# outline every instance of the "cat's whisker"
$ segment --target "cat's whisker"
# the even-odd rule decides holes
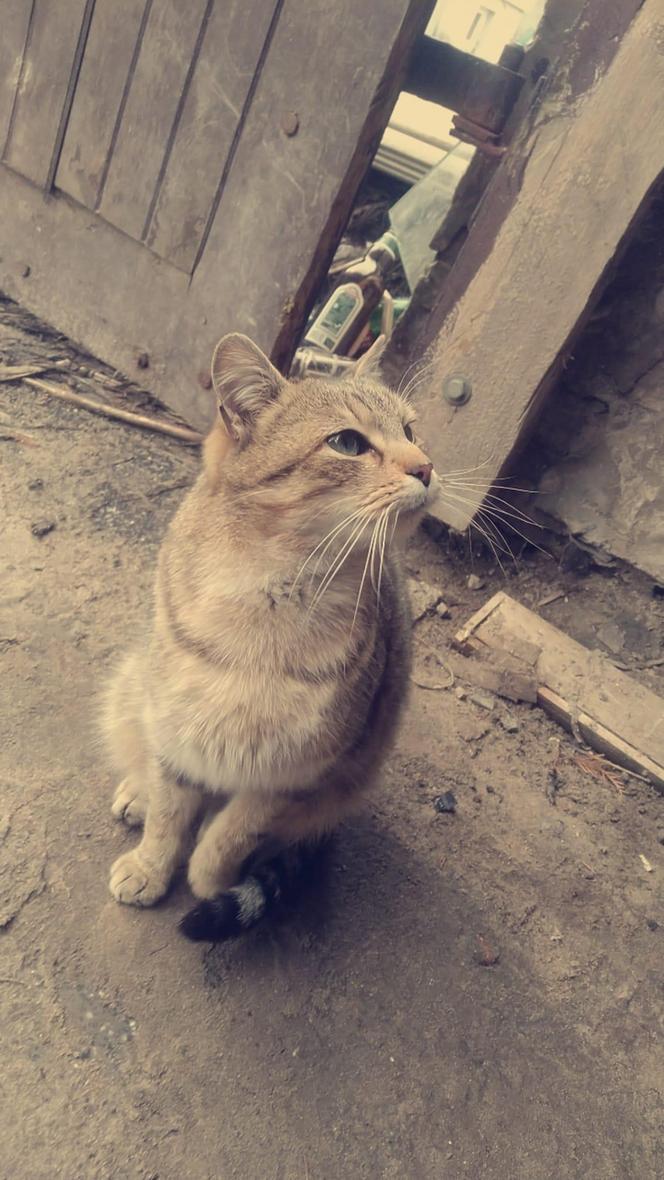
[[[327,548],[333,541],[340,532],[355,521],[364,513],[365,509],[358,509],[350,514],[335,526],[323,537],[309,554],[299,569],[291,587],[289,598],[291,598],[296,586],[302,575],[306,567],[320,549],[328,542]]]
[[[373,555],[377,529],[379,524],[380,519],[375,522],[370,542],[367,553],[362,575],[359,586],[353,617],[351,628],[351,633],[354,628],[360,604],[363,589],[365,582],[368,569]]]
[[[380,602],[380,595],[387,543],[387,534],[389,523],[389,516],[393,508],[396,510],[390,542],[394,534],[399,513],[399,506],[392,504],[386,509],[383,520],[382,536],[380,552],[380,560],[377,592],[377,602]]]
[[[505,573],[505,570],[493,540],[490,534],[486,529],[485,525],[474,520],[469,527],[474,528],[486,541],[502,571]],[[441,493],[441,499],[451,499],[459,501],[457,497]],[[450,504],[450,507],[454,507],[454,504]]]
[[[321,565],[325,560],[328,552],[336,540],[340,538],[345,528],[350,527],[354,521],[349,521],[342,530],[337,530],[325,546],[319,555],[310,573],[309,578],[310,585],[316,578]],[[346,537],[341,539],[339,548],[330,558],[330,565],[335,561],[344,545],[349,538]],[[355,524],[365,516],[369,516],[365,512],[359,512]]]
[[[544,528],[526,513],[502,498],[488,493],[479,504],[479,506],[491,511],[496,515],[506,520],[513,519],[540,529]],[[462,492],[467,489],[472,493],[472,489],[468,489],[463,485],[452,485],[449,492],[456,494],[471,506],[478,501],[469,498],[463,497]],[[447,485],[443,484],[443,488]]]
[[[370,517],[366,519],[362,519],[355,527],[339,553],[336,557],[334,562],[323,578],[313,598],[309,610],[309,614],[313,611],[320,600],[349,557],[371,521]]]
[[[415,370],[414,375],[415,379],[421,375],[433,370],[433,361],[424,362],[423,364],[419,361],[413,361],[406,369],[402,375],[401,379],[397,388],[397,395],[407,400],[407,396],[404,392],[410,382],[414,379],[408,376]]]
[[[521,538],[525,542],[549,558],[550,554],[519,529],[508,516],[506,510],[489,505],[488,507],[477,506],[476,502],[456,493],[448,491],[440,493],[467,507],[474,509],[477,516],[483,521],[485,526],[490,520],[492,529],[497,530],[496,522],[500,522]],[[516,565],[516,558],[502,533],[498,533],[502,541],[503,551],[507,550]],[[532,524],[537,524],[526,517],[525,523]],[[471,527],[476,522],[472,521]],[[495,550],[491,547],[496,557]]]

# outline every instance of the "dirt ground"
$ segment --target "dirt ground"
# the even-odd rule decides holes
[[[121,908],[107,893],[108,865],[136,837],[110,820],[111,777],[94,737],[94,696],[118,652],[141,635],[149,613],[153,560],[166,524],[197,466],[197,454],[181,444],[98,418],[17,384],[0,384],[2,532],[0,659],[4,736],[0,750],[0,1174],[5,1180],[330,1180],[339,1179],[654,1180],[662,1175],[663,1054],[664,802],[647,784],[626,776],[595,777],[578,763],[575,743],[534,707],[458,698],[457,687],[431,692],[415,686],[397,749],[365,817],[340,833],[316,890],[297,912],[235,945],[212,948],[189,944],[177,934],[176,921],[189,902],[184,884],[153,912]],[[661,656],[664,602],[646,581],[627,569],[598,571],[529,551],[505,571],[422,533],[408,553],[412,573],[441,587],[451,612],[416,624],[418,649],[434,646],[443,661],[454,629],[501,586],[532,607],[559,588],[565,595],[540,610],[547,618],[628,665]],[[5,363],[64,349],[63,341],[26,337],[9,318],[0,329],[0,359]],[[433,799],[452,789],[457,813],[438,814]],[[655,689],[662,680],[656,667],[640,675]],[[478,591],[466,586],[473,570],[485,583]],[[557,791],[552,794],[550,770],[557,759]]]

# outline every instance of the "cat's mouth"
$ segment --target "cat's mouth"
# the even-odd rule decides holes
[[[400,511],[409,513],[425,511],[429,505],[435,501],[440,490],[440,484],[436,474],[432,473],[430,481],[427,486],[419,480],[410,477],[408,481],[408,486],[401,495],[399,499],[399,505]]]

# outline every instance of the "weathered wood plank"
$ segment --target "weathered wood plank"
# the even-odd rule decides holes
[[[334,252],[357,190],[380,139],[400,87],[414,39],[421,32],[432,9],[432,0],[383,0],[371,13],[371,53],[366,52],[367,9],[353,0],[339,0],[332,6],[325,0],[285,0],[231,170],[220,199],[206,249],[194,278],[200,289],[215,290],[218,322],[226,327],[236,324],[241,313],[237,284],[251,273],[250,331],[282,368],[288,364],[304,319]],[[236,277],[236,285],[219,284],[219,262]],[[275,342],[266,325],[284,324]],[[297,115],[296,133],[288,134],[290,116]],[[260,258],[260,271],[253,265]]]
[[[161,166],[175,123],[207,5],[204,0],[192,0],[186,5],[174,0],[161,0],[160,4],[153,4],[146,25],[132,81],[98,210],[104,218],[137,240],[141,240]]]
[[[417,40],[402,89],[427,101],[438,103],[495,132],[500,132],[518,96],[524,81],[523,77],[499,64],[492,63],[458,49],[450,44],[425,36]]]
[[[538,685],[538,703],[569,728],[578,730],[589,745],[607,754],[620,764],[643,773],[660,787],[664,787],[664,700],[619,670],[601,653],[587,649],[502,592],[493,597],[457,634],[454,642],[463,650],[500,652],[519,662],[526,676],[535,675]]]
[[[8,168],[0,167],[0,207],[12,213],[0,221],[0,287],[95,353],[145,384],[197,427],[206,428],[214,412],[213,399],[197,382],[197,373],[208,368],[213,348],[221,333],[232,328],[251,334],[264,348],[285,358],[294,346],[306,312],[337,241],[367,163],[387,121],[413,41],[427,21],[433,0],[384,0],[375,24],[371,55],[366,54],[366,12],[352,0],[340,0],[334,7],[322,0],[280,0],[253,93],[243,112],[232,167],[221,174],[193,277],[164,262],[154,252],[57,190],[47,204],[41,193]],[[286,134],[293,125],[291,114],[300,116],[296,135]]]
[[[273,12],[274,4],[266,3],[255,8],[252,20],[247,20],[246,0],[230,0],[224,5],[217,3],[212,10],[170,155],[145,239],[146,243],[162,257],[188,271],[192,268],[212,206],[217,186],[236,132]]]
[[[542,118],[524,172],[520,192],[496,239],[491,251],[445,324],[435,346],[433,376],[424,383],[419,400],[421,428],[439,473],[474,467],[487,488],[505,466],[548,390],[605,272],[664,166],[664,121],[661,117],[661,95],[664,91],[664,59],[658,41],[664,10],[664,0],[646,0],[608,69],[581,101],[566,108],[565,118]],[[465,506],[443,496],[433,513],[458,529],[466,528],[483,499],[482,488],[466,492],[469,503]],[[442,395],[443,379],[454,371],[463,373],[472,384],[472,399],[460,409],[446,405]]]
[[[4,0],[1,16],[0,41],[0,153],[4,153],[22,69],[24,53],[32,8],[32,0]]]
[[[42,187],[46,184],[66,98],[86,5],[84,0],[69,0],[66,5],[55,5],[46,0],[35,0],[35,4],[4,159],[12,168]]]
[[[95,207],[116,120],[146,4],[146,0],[96,0],[92,21],[56,175],[57,186],[90,209]]]

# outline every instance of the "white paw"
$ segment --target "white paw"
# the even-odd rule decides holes
[[[141,858],[139,848],[121,855],[112,865],[110,877],[110,891],[116,900],[124,904],[146,907],[153,905],[166,893],[171,879],[153,866],[147,866]]]
[[[130,779],[124,779],[117,788],[114,797],[111,810],[115,819],[123,821],[130,827],[140,826],[145,820],[146,807],[144,799],[140,791],[133,786]]]

